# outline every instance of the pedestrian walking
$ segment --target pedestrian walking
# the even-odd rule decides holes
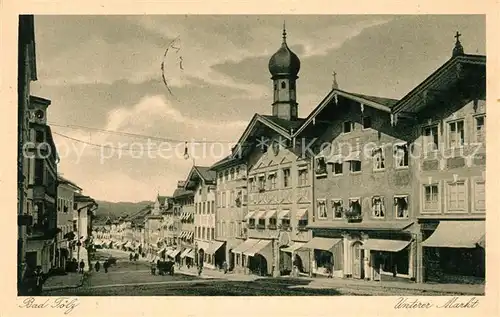
[[[103,267],[105,271],[105,273],[108,273],[109,264],[108,260],[104,260],[106,261],[104,262]]]
[[[95,265],[95,268],[96,272],[99,272],[100,268],[100,263],[98,260]]]
[[[131,252],[129,256],[129,261],[132,261],[133,259],[133,255]]]
[[[328,278],[333,278],[333,268],[334,270],[333,262],[332,262],[328,264]]]
[[[223,265],[224,274],[227,274],[228,269],[228,265],[226,261],[224,261],[222,267]]]
[[[79,273],[83,274],[84,270],[85,264],[83,260],[81,260],[79,266]]]

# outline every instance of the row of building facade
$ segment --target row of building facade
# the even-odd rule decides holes
[[[46,274],[58,268],[65,270],[67,261],[74,258],[88,260],[85,241],[89,242],[87,232],[91,232],[91,218],[97,207],[93,199],[82,194],[82,189],[59,174],[57,168],[59,160],[51,129],[47,122],[47,110],[51,103],[48,99],[30,95],[30,83],[37,80],[35,47],[34,16],[22,14],[19,18],[18,85],[18,203],[18,290],[22,293],[25,277],[38,268]]]
[[[282,47],[270,58],[269,65],[273,86],[272,115],[255,114],[229,156],[209,167],[193,166],[186,179],[180,181],[172,196],[159,197],[137,226],[139,243],[146,253],[172,257],[182,263],[204,263],[204,267],[217,268],[225,261],[232,271],[262,275],[318,275],[375,280],[386,278],[411,280],[421,282],[433,280],[484,281],[485,259],[486,73],[486,56],[465,54],[458,36],[450,59],[399,100],[344,91],[339,88],[336,79],[331,90],[307,118],[298,118],[296,91],[300,60],[288,47],[284,30]]]

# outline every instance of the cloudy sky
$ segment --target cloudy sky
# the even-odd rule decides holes
[[[289,46],[301,59],[298,87],[299,115],[304,117],[327,95],[332,83],[332,71],[336,71],[340,88],[349,91],[393,98],[401,98],[449,58],[454,45],[454,34],[459,29],[466,54],[485,54],[485,20],[481,16],[189,16],[35,16],[36,30],[38,81],[32,84],[32,94],[53,100],[48,114],[61,159],[58,171],[80,185],[86,193],[98,199],[112,201],[130,201],[153,200],[158,191],[165,196],[171,194],[178,180],[185,178],[194,161],[182,159],[184,141],[207,141],[191,148],[197,165],[208,165],[227,154],[233,142],[237,140],[254,113],[271,114],[272,85],[267,67],[268,59],[280,46],[283,20],[286,20]],[[162,81],[160,66],[162,62],[172,95]],[[151,136],[151,140],[143,137],[99,131],[98,129]],[[164,58],[165,49],[172,45]]]

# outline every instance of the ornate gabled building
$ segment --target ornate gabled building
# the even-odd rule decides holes
[[[187,265],[193,265],[195,258],[195,246],[194,242],[195,238],[195,229],[194,224],[195,214],[194,191],[185,189],[185,180],[177,181],[177,186],[172,196],[174,205],[173,211],[180,223],[179,233],[176,241],[175,242],[177,246],[175,250],[171,250],[172,256],[178,261]],[[181,252],[177,252],[178,249]]]
[[[204,262],[204,267],[211,268],[220,267],[225,259],[224,253],[223,242],[215,241],[215,230],[216,220],[215,207],[216,173],[207,167],[201,166],[193,166],[185,182],[184,189],[192,191],[194,195],[194,246],[198,261]]]
[[[18,245],[17,269],[18,291],[21,296],[24,291],[24,275],[27,269],[26,256],[26,251],[28,232],[28,227],[33,224],[34,213],[28,200],[29,164],[29,159],[24,152],[24,147],[30,138],[29,118],[30,88],[31,81],[37,81],[36,55],[34,21],[33,15],[19,15],[18,36],[18,137],[17,160],[17,168],[18,174],[17,178],[18,220]],[[34,260],[35,256],[31,256],[32,265],[38,265],[38,255],[36,256],[37,260]]]
[[[33,213],[33,221],[32,226],[28,226],[28,242],[26,248],[26,258],[29,266],[41,266],[43,271],[46,272],[56,265],[55,260],[57,246],[56,241],[58,232],[57,223],[57,165],[58,161],[57,150],[53,139],[51,130],[47,123],[47,109],[51,101],[40,97],[30,96],[29,101],[29,120],[30,142],[26,148],[30,173],[28,180],[28,202]]]
[[[57,201],[57,226],[60,231],[57,238],[56,262],[58,267],[65,268],[67,263],[70,259],[72,252],[72,248],[71,243],[76,236],[76,234],[73,229],[73,210],[75,202],[75,195],[79,194],[83,191],[78,185],[58,174]]]
[[[409,142],[413,142],[412,156],[412,172],[417,176],[413,178],[413,208],[417,223],[418,231],[415,236],[416,246],[416,273],[418,282],[427,280],[451,282],[467,281],[471,282],[484,281],[485,267],[485,229],[486,207],[485,192],[486,172],[486,56],[465,54],[457,31],[455,47],[451,58],[400,100],[392,109],[392,122],[394,126],[411,131]]]
[[[289,48],[286,41],[286,31],[283,29],[283,41],[279,50],[271,57],[268,67],[272,77],[274,94],[272,106],[272,115],[255,114],[229,157],[211,167],[220,173],[227,166],[236,165],[243,161],[247,171],[246,189],[241,194],[248,194],[247,206],[243,208],[244,215],[240,232],[237,226],[233,231],[239,232],[246,239],[231,249],[235,271],[253,272],[257,274],[278,276],[292,271],[292,253],[310,238],[307,228],[308,216],[312,198],[312,179],[311,166],[307,155],[301,155],[300,149],[302,145],[294,143],[291,136],[303,123],[303,119],[298,118],[298,106],[296,92],[296,82],[300,68],[300,60]],[[227,195],[220,186],[222,193],[218,198],[222,200],[218,206],[233,206],[238,199]],[[303,252],[301,259],[303,272],[309,270],[309,252]],[[226,236],[225,232],[217,233]]]
[[[308,227],[312,229],[313,237],[302,249],[311,249],[312,274],[379,280],[381,274],[386,272],[407,278],[415,278],[414,264],[416,245],[411,241],[416,229],[412,227],[414,210],[409,202],[413,201],[412,184],[413,175],[410,166],[406,131],[391,127],[391,110],[398,100],[347,92],[339,89],[337,84],[310,115],[295,135],[295,139],[315,139],[311,147],[315,154],[314,165],[314,208],[310,210]]]
[[[233,270],[235,266],[235,255],[232,251],[236,246],[242,243],[246,237],[246,228],[244,228],[244,218],[247,212],[248,197],[247,186],[247,167],[243,160],[226,158],[212,165],[211,169],[217,173],[216,190],[216,204],[215,217],[216,221],[215,230],[215,239],[223,243],[224,257],[228,265],[228,270]]]

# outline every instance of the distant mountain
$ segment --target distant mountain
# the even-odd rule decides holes
[[[96,201],[98,204],[98,208],[96,212],[96,216],[94,219],[93,223],[98,225],[100,224],[104,224],[108,216],[113,220],[118,218],[122,216],[130,215],[134,214],[138,212],[142,209],[149,205],[153,205],[153,202],[148,201],[134,202],[116,202],[100,201]]]

